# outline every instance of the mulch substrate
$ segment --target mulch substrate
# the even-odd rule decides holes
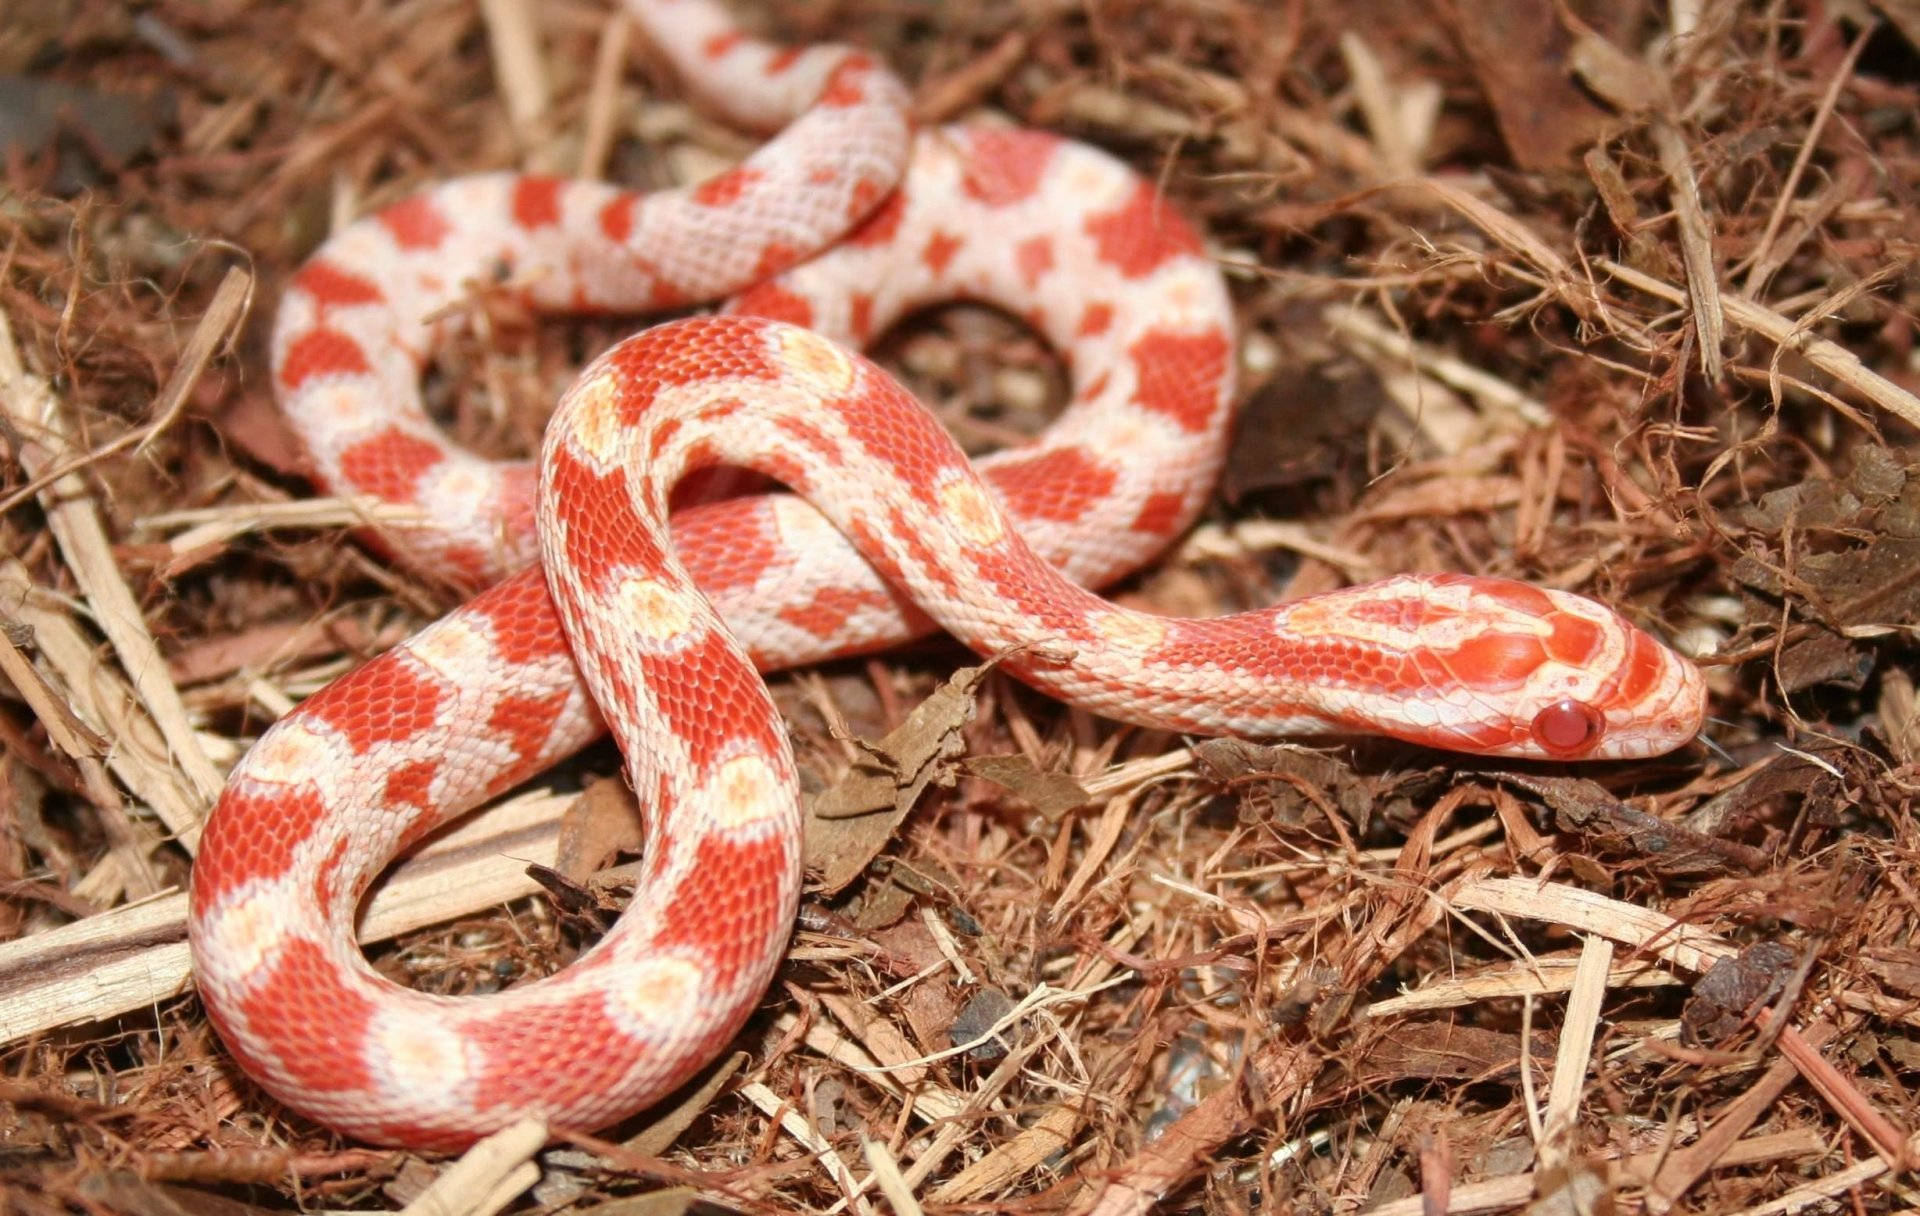
[[[943,641],[774,679],[812,789],[858,803],[894,758],[930,778],[906,801],[883,779],[878,814],[830,817],[812,848],[819,875],[779,979],[732,1053],[670,1104],[598,1135],[497,1142],[460,1162],[352,1144],[281,1108],[237,1071],[191,993],[180,916],[197,823],[245,746],[298,700],[460,602],[356,541],[351,505],[317,498],[272,401],[265,337],[283,283],[333,226],[453,174],[499,168],[590,173],[649,187],[702,178],[756,145],[699,110],[603,0],[58,0],[8,9],[0,33],[0,1211],[23,1214],[314,1211],[1453,1213],[1864,1213],[1912,1208],[1920,1065],[1920,708],[1920,326],[1920,9],[1908,0],[1730,3],[1219,0],[769,0],[738,5],[747,21],[790,42],[860,41],[912,81],[922,121],[1012,121],[1100,144],[1148,174],[1209,233],[1237,299],[1245,396],[1232,465],[1202,526],[1117,597],[1164,613],[1213,615],[1402,570],[1496,573],[1594,594],[1702,661],[1713,699],[1705,740],[1663,759],[1575,767],[1462,759],[1374,742],[1263,746],[1122,728],[1027,692]],[[630,890],[633,808],[605,746],[541,780],[397,872],[368,913],[369,954],[381,972],[437,993],[481,993],[565,966]],[[479,290],[432,383],[449,428],[479,449],[524,454],[579,363],[641,322],[533,319]],[[1012,319],[957,306],[904,325],[876,350],[974,448],[1033,432],[1062,397],[1051,353]]]

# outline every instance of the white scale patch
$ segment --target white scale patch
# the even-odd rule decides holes
[[[1159,275],[1155,290],[1155,327],[1182,330],[1197,330],[1217,324],[1220,312],[1215,273],[1210,266],[1196,263],[1196,259],[1183,257]]]
[[[705,1005],[706,974],[694,963],[673,955],[651,955],[625,963],[607,979],[607,1017],[636,1039],[658,1041],[686,1036],[702,1019],[701,1012]]]
[[[619,618],[633,628],[643,639],[656,645],[670,643],[682,637],[697,620],[698,603],[691,592],[642,574],[629,574],[621,578],[614,593]]]
[[[909,194],[909,203],[921,198],[943,198],[951,194],[959,194],[958,175],[962,164],[964,135],[959,127],[943,127],[932,130],[930,138],[925,134],[911,143],[907,175],[917,180],[924,179],[937,188],[924,194]]]
[[[1136,653],[1145,653],[1158,647],[1166,637],[1167,627],[1164,622],[1144,614],[1118,611],[1096,613],[1092,620],[1095,629],[1105,638],[1119,648]]]
[[[836,396],[843,394],[852,387],[857,376],[857,368],[849,354],[837,344],[809,330],[782,325],[775,332],[780,363],[795,372],[802,382],[823,390],[825,395]]]
[[[1062,185],[1059,192],[1048,191],[1055,197],[1070,197],[1088,213],[1106,211],[1126,201],[1133,191],[1133,181],[1130,175],[1102,157],[1071,155],[1057,158],[1064,166],[1061,171]]]
[[[740,755],[724,761],[700,792],[701,803],[712,811],[715,821],[723,830],[734,832],[783,819],[790,794],[772,766],[758,755]]]
[[[601,472],[617,465],[625,433],[619,418],[618,404],[620,397],[618,379],[612,368],[602,365],[568,392],[567,401],[574,448],[583,455]]]
[[[1397,706],[1397,715],[1406,722],[1418,728],[1430,728],[1440,724],[1441,716],[1438,705],[1420,698],[1412,698],[1401,701],[1386,702]]]
[[[466,1040],[459,1027],[430,1016],[420,1016],[407,1011],[388,1011],[376,1015],[368,1035],[369,1060],[375,1070],[390,1081],[389,1089],[406,1095],[410,1101],[424,1107],[443,1107],[454,1101],[473,1071]]]
[[[251,780],[283,785],[300,784],[315,780],[317,774],[337,771],[346,759],[346,751],[342,743],[330,733],[322,733],[311,728],[304,717],[295,716],[284,720],[263,737],[247,755],[244,761],[244,775]]]
[[[206,952],[209,957],[219,960],[219,970],[229,979],[240,979],[257,974],[269,957],[286,939],[287,912],[290,896],[280,883],[251,885],[230,902],[215,907],[205,921],[210,949]]]
[[[438,210],[452,222],[462,216],[483,214],[487,212],[503,210],[510,195],[511,175],[495,174],[481,174],[463,178],[456,178],[434,189],[431,196]]]
[[[276,317],[270,343],[270,354],[276,373],[287,351],[295,340],[303,335],[315,325],[320,307],[317,297],[303,288],[290,284],[282,300],[280,311]]]
[[[318,256],[334,266],[352,273],[366,273],[369,268],[377,268],[386,265],[392,256],[390,239],[382,226],[370,217],[345,228],[327,242]]]
[[[363,425],[368,420],[369,406],[364,385],[358,382],[362,377],[351,377],[354,383],[342,383],[337,379],[329,378],[329,382],[313,391],[300,394],[303,399],[311,400],[317,413],[332,420],[330,424],[331,429],[344,432]]]
[[[477,515],[498,498],[500,477],[494,468],[480,461],[455,457],[440,463],[424,479],[421,497],[436,501],[450,508]]]
[[[997,508],[975,482],[964,476],[958,476],[939,487],[938,496],[943,512],[962,537],[975,547],[984,548],[997,544],[1004,536],[1004,526]]]
[[[468,614],[456,613],[444,618],[405,643],[406,651],[432,672],[457,687],[472,680],[472,672],[491,670],[498,661],[491,637]]]
[[[1096,440],[1087,444],[1101,459],[1101,463],[1110,468],[1117,466],[1124,477],[1131,463],[1145,464],[1156,454],[1182,442],[1185,438],[1163,414],[1151,414],[1130,404],[1112,406],[1105,416],[1107,421]]]
[[[818,510],[796,495],[779,493],[768,498],[773,517],[773,529],[787,552],[801,554],[820,551],[818,546],[840,536],[837,530]]]

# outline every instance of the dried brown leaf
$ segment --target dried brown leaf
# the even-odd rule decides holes
[[[1749,1024],[1770,1000],[1779,994],[1800,960],[1793,949],[1779,942],[1763,941],[1744,948],[1736,956],[1719,960],[1697,981],[1680,1017],[1686,1042],[1710,1045],[1727,1039]]]
[[[1542,172],[1571,169],[1583,149],[1595,142],[1611,120],[1608,115],[1574,84],[1571,72],[1575,42],[1551,0],[1513,0],[1499,4],[1474,3],[1470,0],[1444,0],[1441,6],[1450,29],[1465,50],[1516,166],[1526,171]]]
[[[1347,1084],[1362,1087],[1385,1085],[1410,1080],[1460,1080],[1483,1081],[1515,1077],[1521,1062],[1521,1039],[1518,1035],[1445,1021],[1407,1021],[1369,1039],[1339,1061]],[[1534,1037],[1530,1059],[1539,1070],[1553,1058],[1554,1037],[1543,1032]]]
[[[590,781],[580,797],[574,800],[561,820],[555,869],[573,883],[584,885],[619,852],[637,852],[644,842],[643,827],[637,802],[623,781],[614,777]]]
[[[964,748],[963,730],[974,718],[977,690],[991,668],[991,664],[959,669],[897,727],[876,743],[859,743],[865,755],[835,784],[810,801],[807,809],[806,860],[822,891],[831,895],[852,882],[893,838],[893,834],[930,783],[951,784],[955,759]]]
[[[1048,819],[1056,820],[1070,811],[1093,804],[1097,799],[1079,781],[1064,773],[1040,771],[1027,756],[1017,754],[969,757],[960,764],[964,771],[1000,786],[1032,806]]]
[[[1768,859],[1766,852],[1733,842],[1712,837],[1627,806],[1593,780],[1512,773],[1500,775],[1505,782],[1539,795],[1553,811],[1559,829],[1582,836],[1606,852],[1643,858],[1657,872],[1676,875],[1716,873],[1731,869],[1756,872],[1764,869]]]

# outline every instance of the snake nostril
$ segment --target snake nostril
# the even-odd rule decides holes
[[[1604,717],[1593,706],[1571,698],[1566,698],[1548,705],[1537,713],[1531,725],[1532,736],[1545,751],[1556,757],[1570,757],[1583,754],[1599,741],[1605,730]]]

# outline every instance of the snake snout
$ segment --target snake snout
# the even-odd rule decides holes
[[[1662,755],[1688,744],[1700,731],[1706,715],[1706,687],[1700,669],[1690,660],[1623,619],[1618,622],[1624,642],[1617,667],[1599,683],[1584,704],[1602,724],[1588,744],[1570,752],[1553,747],[1554,740],[1575,741],[1577,733],[1568,714],[1557,706],[1544,707],[1535,719],[1534,734],[1546,754],[1554,758],[1639,759]]]
[[[1651,692],[1623,715],[1626,721],[1620,730],[1624,757],[1648,757],[1662,755],[1686,745],[1696,737],[1704,724],[1707,707],[1706,685],[1701,671],[1691,660],[1650,639],[1650,645],[1657,646],[1662,656],[1661,673]]]

